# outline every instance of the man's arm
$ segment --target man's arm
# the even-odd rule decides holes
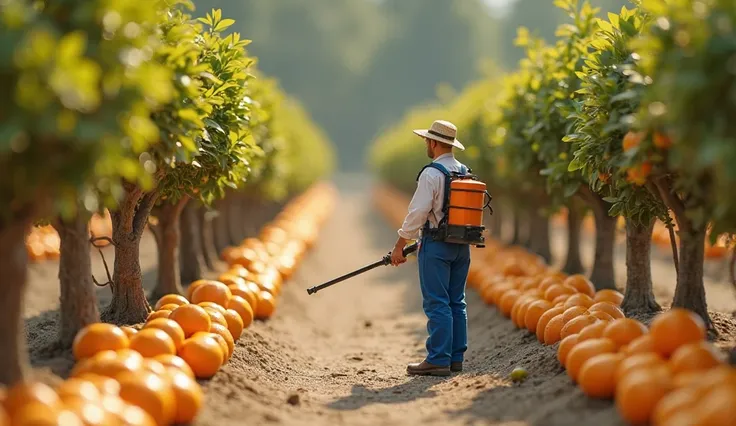
[[[428,169],[420,175],[418,182],[417,188],[413,196],[408,209],[408,213],[401,227],[397,232],[399,236],[395,244],[392,254],[392,264],[397,265],[406,261],[402,251],[408,241],[417,238],[421,229],[427,220],[433,205],[433,199],[435,188],[435,181],[430,174]]]

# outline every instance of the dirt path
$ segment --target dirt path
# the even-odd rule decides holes
[[[515,329],[510,322],[482,303],[474,292],[468,293],[469,317],[469,349],[464,372],[448,378],[409,378],[405,373],[406,364],[424,358],[425,318],[422,312],[415,259],[399,268],[383,267],[310,296],[305,289],[379,259],[391,247],[396,234],[373,209],[370,198],[370,183],[360,176],[340,176],[340,206],[322,232],[317,246],[285,288],[275,316],[268,322],[258,322],[244,332],[231,359],[211,381],[203,383],[207,396],[206,407],[196,424],[217,426],[274,424],[295,425],[411,425],[415,424],[472,425],[583,425],[612,426],[622,424],[611,402],[589,400],[572,384],[556,360],[555,347],[542,347],[533,336]],[[42,348],[55,331],[55,313],[40,313],[58,306],[58,288],[53,265],[38,265],[32,273],[32,291],[28,298],[28,336],[37,338],[31,347],[35,365],[64,376],[72,362],[68,353],[48,353]],[[155,248],[147,238],[142,258],[146,284],[155,282]],[[530,373],[529,380],[519,386],[505,379],[515,366],[524,366]],[[720,304],[733,307],[733,296]],[[665,288],[657,293],[668,297]],[[101,272],[98,260],[94,270]],[[104,288],[101,297],[110,293]]]

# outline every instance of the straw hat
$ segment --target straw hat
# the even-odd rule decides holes
[[[438,120],[433,122],[429,129],[419,129],[412,131],[417,135],[437,141],[446,144],[451,145],[461,150],[465,150],[465,147],[456,139],[457,129],[455,125],[450,122],[442,120]]]

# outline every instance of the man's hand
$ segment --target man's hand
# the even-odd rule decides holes
[[[407,241],[403,238],[400,237],[397,241],[391,254],[391,263],[393,266],[397,266],[406,262],[407,260],[403,254],[403,250],[406,245]]]

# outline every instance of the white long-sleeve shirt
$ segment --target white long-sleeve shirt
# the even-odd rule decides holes
[[[425,223],[428,219],[431,227],[436,227],[444,215],[442,211],[445,183],[445,175],[439,170],[432,168],[426,168],[419,177],[416,190],[409,205],[408,213],[401,227],[397,232],[400,237],[407,239],[417,239]],[[460,172],[462,167],[461,163],[457,161],[451,152],[437,157],[433,162],[441,164],[450,172]]]

